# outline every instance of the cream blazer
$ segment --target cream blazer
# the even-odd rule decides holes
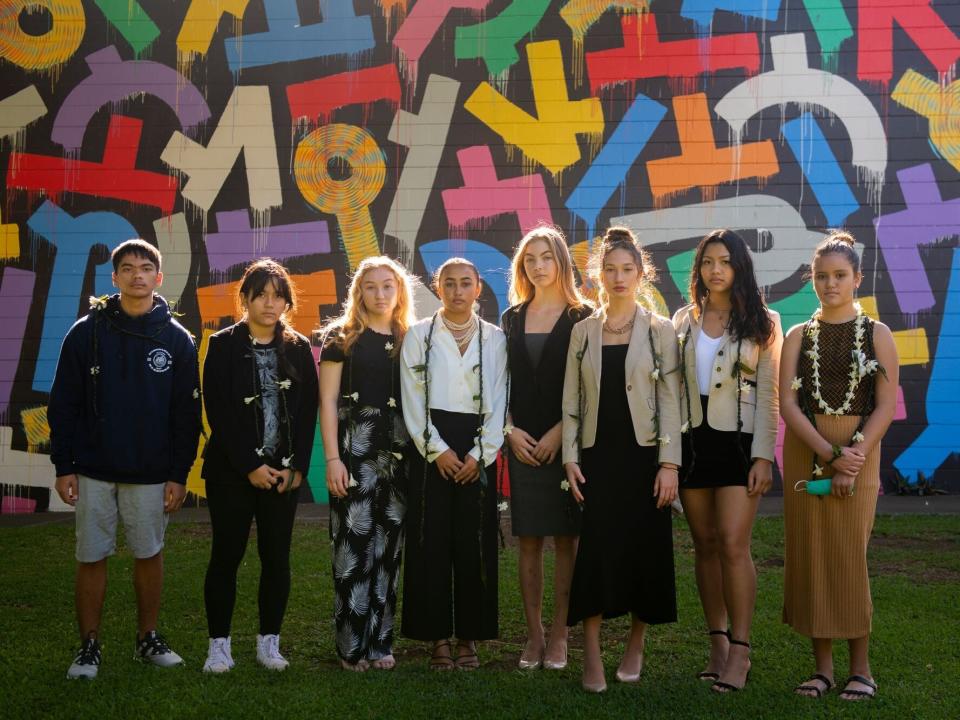
[[[659,462],[681,465],[678,348],[674,329],[669,320],[638,307],[626,357],[626,393],[637,443],[643,447],[656,444],[654,422],[654,382],[651,377],[654,367],[654,359],[650,349],[648,329],[652,329],[654,349],[661,359],[659,377],[655,382],[660,421],[660,439]],[[562,462],[579,462],[577,443],[578,418],[581,414],[578,405],[578,394],[583,405],[582,448],[589,448],[595,444],[602,363],[602,327],[606,317],[602,310],[573,325],[568,352],[563,394],[562,447]],[[577,356],[583,352],[581,364]]]
[[[726,331],[715,356],[709,389],[699,388],[696,364],[696,344],[701,330],[700,319],[694,311],[695,306],[691,304],[678,310],[672,318],[681,349],[681,358],[690,391],[689,418],[687,414],[687,400],[681,385],[681,412],[684,424],[689,421],[691,428],[700,426],[704,420],[699,395],[709,393],[708,420],[710,427],[723,431],[735,431],[737,427],[737,383],[734,370],[737,356],[737,342]],[[760,348],[753,340],[743,339],[740,352],[741,380],[747,384],[741,395],[741,410],[742,432],[753,434],[751,459],[762,458],[773,462],[778,428],[779,396],[778,387],[779,365],[783,339],[779,313],[768,308],[767,311],[774,324],[774,335],[766,347]]]

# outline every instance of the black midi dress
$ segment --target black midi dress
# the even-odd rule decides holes
[[[602,348],[602,369],[595,445],[583,450],[581,468],[587,482],[580,487],[584,498],[581,534],[573,577],[567,623],[572,626],[587,618],[599,615],[610,619],[631,613],[647,624],[674,622],[677,616],[670,507],[658,511],[653,491],[658,464],[658,446],[641,446],[637,443],[625,389],[627,345],[607,345]]]

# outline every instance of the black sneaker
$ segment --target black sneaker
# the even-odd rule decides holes
[[[160,667],[170,667],[182,664],[183,660],[179,655],[170,649],[163,637],[155,631],[150,631],[142,639],[137,641],[135,658],[149,662]]]
[[[97,675],[99,666],[101,662],[101,649],[97,640],[93,638],[89,638],[84,640],[73,662],[69,668],[67,674],[67,679],[94,679]]]

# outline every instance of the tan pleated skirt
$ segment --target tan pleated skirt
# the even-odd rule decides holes
[[[787,427],[783,451],[784,467],[785,566],[783,620],[802,635],[814,638],[852,639],[867,636],[871,632],[872,606],[866,552],[874,522],[879,486],[880,449],[879,444],[868,457],[855,482],[854,496],[847,498],[814,495],[794,491],[793,486],[799,480],[811,479],[813,452]],[[859,421],[859,416],[836,416],[816,415],[816,425],[819,432],[833,444],[848,445]]]

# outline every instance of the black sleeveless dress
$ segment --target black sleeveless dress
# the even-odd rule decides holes
[[[625,390],[627,345],[610,345],[602,347],[602,367],[596,443],[583,451],[581,468],[587,482],[582,487],[584,500],[581,535],[570,596],[568,626],[597,615],[612,618],[632,613],[641,621],[651,624],[675,622],[677,617],[670,507],[658,511],[653,491],[657,469],[658,447],[637,445]]]

